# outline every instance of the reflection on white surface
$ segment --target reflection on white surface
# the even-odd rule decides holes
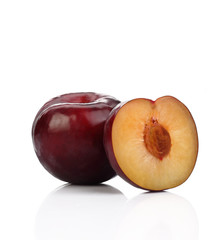
[[[193,207],[188,201],[181,197],[171,193],[167,192],[160,192],[158,193],[148,193],[142,194],[131,200],[127,204],[124,216],[119,226],[119,229],[116,236],[115,240],[134,240],[139,239],[144,240],[148,239],[153,240],[198,240],[198,221],[197,216]]]
[[[89,186],[83,186],[65,185],[49,195],[42,204],[36,216],[35,231],[37,240],[49,240],[53,239],[68,240],[73,239],[86,240],[94,239],[101,240],[165,240],[198,240],[198,220],[194,209],[188,201],[181,197],[168,192],[148,193],[141,194],[134,198],[128,201],[124,195],[118,190],[113,187],[107,185]]]
[[[114,239],[115,231],[119,225],[126,200],[125,196],[118,190],[108,185],[88,186],[83,186],[65,185],[52,193],[44,200],[36,216],[35,230],[36,238],[39,240],[56,240],[58,239],[63,240],[78,239],[82,240],[97,239]]]

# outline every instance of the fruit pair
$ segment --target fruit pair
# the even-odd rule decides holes
[[[196,127],[193,118],[185,105],[173,97],[167,96],[160,98],[155,101],[141,98],[122,103],[111,96],[93,93],[74,93],[62,95],[51,100],[42,107],[37,114],[32,127],[32,138],[36,154],[43,166],[53,175],[61,180],[75,184],[97,184],[110,179],[117,174],[133,185],[141,188],[156,191],[171,188],[182,184],[190,175],[194,167],[196,161],[198,149],[198,140]]]

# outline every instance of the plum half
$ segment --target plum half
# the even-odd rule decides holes
[[[154,191],[159,191],[175,187],[185,182],[192,172],[196,162],[198,151],[198,136],[196,126],[193,118],[190,112],[185,105],[175,98],[171,96],[165,96],[153,101],[148,99],[140,98],[136,99],[117,105],[110,114],[106,122],[104,130],[104,146],[111,165],[118,175],[128,182],[137,187]]]

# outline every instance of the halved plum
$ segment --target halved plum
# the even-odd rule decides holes
[[[196,162],[198,151],[198,136],[196,126],[193,117],[185,105],[175,98],[170,96],[164,96],[154,101],[147,99],[139,98],[117,105],[110,114],[106,122],[104,130],[104,146],[111,165],[118,175],[133,185],[147,190],[158,191],[175,187],[185,182],[192,172]]]

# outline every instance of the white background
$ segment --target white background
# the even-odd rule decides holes
[[[171,0],[138,1],[112,0],[68,0],[62,1],[54,0],[16,0],[0,0],[0,152],[0,218],[1,224],[0,239],[35,239],[40,240],[63,239],[121,239],[184,240],[224,239],[223,225],[224,207],[223,185],[224,181],[224,111],[223,107],[224,53],[224,2],[219,0],[189,1]],[[147,193],[131,186],[118,177],[106,182],[106,186],[90,187],[71,187],[49,175],[40,164],[34,152],[31,139],[31,130],[32,122],[38,109],[50,98],[66,92],[93,91],[112,95],[123,101],[139,97],[155,99],[164,95],[172,95],[181,100],[190,110],[197,125],[199,137],[199,152],[197,164],[190,178],[179,187],[160,193]]]

